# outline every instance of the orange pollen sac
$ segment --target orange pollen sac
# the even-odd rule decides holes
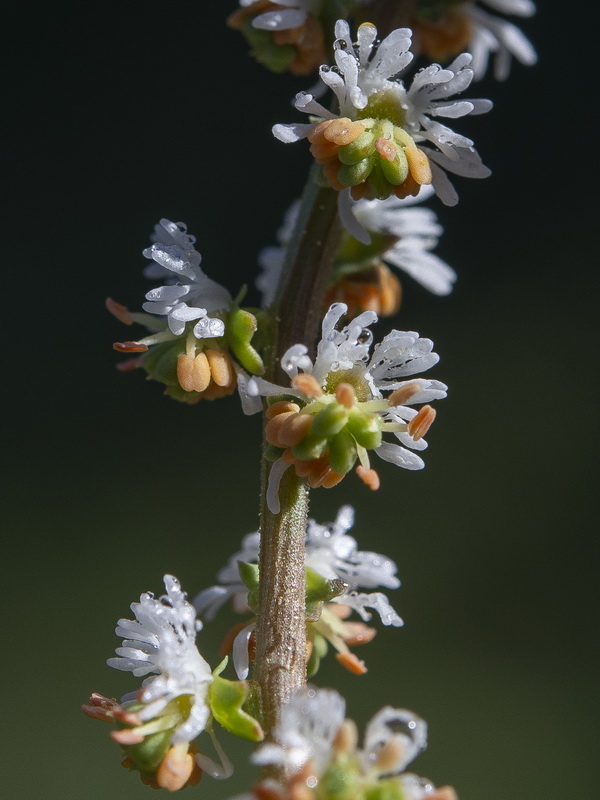
[[[352,653],[348,652],[349,653],[337,653],[336,658],[340,664],[346,668],[349,671],[357,675],[365,674],[367,670],[365,663],[359,659]]]
[[[436,411],[429,405],[427,405],[422,407],[414,418],[408,423],[407,430],[414,440],[416,441],[422,438],[428,431],[436,417]]]
[[[413,381],[395,390],[388,398],[389,406],[395,406],[404,405],[409,400],[420,390],[420,385],[418,381]]]
[[[356,473],[358,476],[368,488],[374,491],[378,490],[380,487],[380,479],[376,471],[371,468],[368,469],[359,464],[356,469]]]
[[[271,419],[277,415],[286,412],[300,412],[300,406],[294,402],[286,401],[278,401],[267,407],[266,414],[267,419]]]
[[[323,145],[327,142],[333,143],[339,147],[344,146],[351,143],[364,133],[365,128],[361,123],[352,121],[348,118],[343,117],[330,120],[326,120],[316,125],[309,133],[307,137],[311,144],[319,145]]]
[[[415,182],[420,185],[427,185],[431,184],[433,179],[431,167],[429,159],[425,153],[415,146],[407,146],[404,151],[408,164],[410,173]]]
[[[115,342],[113,345],[113,349],[119,352],[128,353],[141,352],[145,352],[149,349],[148,346],[134,341],[127,341],[125,342]]]
[[[106,298],[105,303],[106,308],[113,316],[126,325],[132,325],[133,321],[131,318],[130,313],[127,307],[117,302],[111,298]]]
[[[288,411],[279,414],[268,421],[265,427],[265,437],[268,443],[282,448],[292,447],[301,441],[312,425],[312,418],[308,415],[302,415],[294,411]]]
[[[380,137],[374,142],[374,147],[381,157],[392,163],[395,159],[397,154],[395,145],[390,140]]]
[[[343,640],[350,646],[355,646],[368,643],[374,638],[377,632],[375,628],[372,628],[361,622],[348,622],[344,624]]]
[[[323,390],[315,378],[311,375],[307,373],[300,373],[293,378],[291,382],[292,386],[305,395],[306,397],[317,398],[323,395]]]
[[[231,357],[225,352],[208,349],[193,356],[185,353],[179,356],[177,362],[177,378],[181,388],[188,392],[196,392],[202,395],[202,399],[211,400],[230,394],[235,390],[236,382],[236,376]]]
[[[194,785],[198,783],[202,775],[201,770],[190,752],[182,752],[180,746],[175,746],[170,749],[163,759],[156,772],[156,782],[159,787],[172,792],[177,791],[188,785]]]
[[[342,302],[348,306],[348,317],[355,316],[364,311],[373,311],[381,317],[390,316],[396,313],[400,306],[402,295],[402,290],[400,282],[382,262],[368,269],[354,273],[338,281],[328,290],[324,305],[328,307],[335,302]]]
[[[348,383],[339,383],[335,390],[335,396],[338,403],[339,403],[348,409],[352,408],[356,400],[356,393],[354,387]]]

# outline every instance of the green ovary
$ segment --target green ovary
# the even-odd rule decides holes
[[[374,118],[380,120],[388,120],[398,127],[404,127],[406,123],[406,113],[399,100],[393,91],[376,91],[371,94],[366,107],[358,112],[358,119],[365,119]]]

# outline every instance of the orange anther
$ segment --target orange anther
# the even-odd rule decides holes
[[[381,157],[390,162],[393,162],[397,156],[396,145],[388,139],[380,136],[373,145]]]
[[[344,631],[342,635],[343,640],[350,646],[355,646],[368,643],[375,637],[377,630],[361,622],[348,622],[344,624]]]
[[[178,358],[177,365],[177,377],[180,385],[185,391],[194,392],[202,392],[208,387],[211,377],[210,367],[206,355],[201,351],[196,357],[182,353]]]
[[[312,426],[312,417],[308,414],[303,414],[295,413],[286,417],[283,424],[279,430],[278,435],[280,446],[285,447],[292,447],[302,441],[309,431]]]
[[[156,781],[159,787],[172,792],[177,791],[185,786],[197,765],[194,759],[190,753],[186,751],[182,753],[181,746],[175,746],[170,749],[165,756],[159,766],[156,772]]]
[[[115,342],[113,345],[113,349],[124,353],[141,352],[145,352],[149,349],[148,346],[134,341],[129,341],[125,342]]]
[[[219,386],[224,387],[230,385],[235,378],[235,373],[231,359],[227,353],[212,349],[206,349],[205,354],[209,364],[213,381]]]
[[[365,674],[367,670],[365,663],[356,657],[353,653],[348,652],[346,653],[337,653],[336,658],[345,668],[354,674],[358,675]]]
[[[106,298],[105,305],[108,311],[121,322],[127,325],[132,325],[133,321],[131,318],[130,313],[127,307],[117,302],[111,298]]]
[[[415,146],[411,145],[404,149],[404,153],[407,159],[410,173],[418,185],[428,185],[432,183],[432,172],[430,163],[426,154]]]
[[[291,385],[307,397],[317,398],[323,395],[323,390],[315,378],[311,375],[307,373],[300,373],[291,380]]]
[[[265,437],[267,442],[278,447],[284,446],[280,441],[279,434],[285,422],[292,416],[296,416],[298,412],[291,411],[279,414],[268,421],[265,427]]]
[[[269,420],[280,413],[287,412],[296,412],[300,411],[300,407],[298,404],[288,401],[278,401],[267,407],[266,412],[266,416]]]
[[[341,482],[345,476],[344,474],[340,474],[330,470],[328,474],[322,479],[321,485],[325,488],[331,488]]]
[[[352,408],[356,400],[356,393],[352,384],[346,383],[339,383],[335,390],[335,396],[338,403],[349,409]]]
[[[388,398],[389,406],[395,406],[403,405],[417,393],[420,391],[420,383],[417,381],[412,381],[404,385],[395,390]]]
[[[349,144],[356,140],[365,131],[365,127],[361,124],[342,117],[331,121],[331,123],[323,132],[324,138],[340,146]]]
[[[375,470],[371,468],[368,469],[359,464],[356,469],[356,473],[367,487],[374,491],[378,490],[380,486],[380,479]]]
[[[429,405],[424,405],[419,411],[415,417],[408,423],[407,430],[414,440],[417,441],[425,435],[431,426],[436,416],[436,411]]]

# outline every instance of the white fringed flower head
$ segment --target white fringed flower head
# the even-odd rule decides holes
[[[359,550],[357,541],[348,534],[354,523],[354,509],[348,505],[341,507],[334,522],[321,525],[312,519],[308,519],[305,543],[305,565],[324,578],[343,582],[347,588],[323,606],[319,618],[310,622],[308,633],[312,645],[318,636],[334,647],[338,654],[337,659],[351,671],[361,674],[365,671],[364,665],[350,651],[349,644],[368,643],[376,633],[361,622],[346,621],[353,610],[367,623],[371,618],[371,611],[375,611],[385,626],[400,627],[403,623],[383,592],[362,592],[358,589],[399,588],[400,582],[396,576],[397,566],[389,557],[378,553]],[[241,549],[230,558],[228,563],[217,575],[219,583],[199,593],[193,602],[199,615],[211,621],[223,604],[231,597],[236,613],[248,613],[248,590],[241,580],[238,563],[258,563],[260,537],[258,531],[243,537]],[[249,670],[248,641],[254,626],[250,622],[235,639],[233,645],[233,661],[238,677],[245,680]]]
[[[206,701],[209,686],[213,679],[209,665],[200,654],[195,644],[196,634],[202,627],[194,608],[188,601],[177,580],[167,574],[164,579],[167,594],[157,599],[150,593],[141,594],[139,603],[132,603],[135,620],[120,619],[115,634],[124,637],[123,645],[115,650],[118,657],[108,659],[108,665],[120,670],[132,672],[137,678],[153,673],[157,675],[146,680],[138,698],[143,707],[137,714],[144,723],[159,716],[169,704],[184,696],[189,698],[189,713],[173,730],[172,743],[190,742],[204,730],[211,712]]]
[[[365,23],[359,27],[356,44],[352,42],[348,22],[338,19],[335,30],[335,67],[321,66],[320,78],[335,94],[339,103],[339,114],[333,114],[307,93],[297,94],[295,108],[315,116],[313,124],[275,125],[273,131],[275,136],[286,143],[309,137],[312,151],[332,186],[339,190],[351,186],[353,198],[370,197],[384,199],[393,193],[400,197],[417,194],[420,186],[431,183],[444,204],[455,205],[458,198],[444,171],[475,178],[483,178],[490,174],[473,147],[473,142],[440,122],[439,118],[455,118],[487,112],[492,106],[488,100],[454,100],[453,95],[464,91],[473,79],[470,53],[463,53],[445,68],[435,64],[418,71],[408,89],[399,76],[413,60],[410,51],[412,32],[407,28],[396,29],[379,43],[375,26]]]
[[[382,708],[367,724],[362,748],[358,747],[358,735],[355,723],[345,717],[345,701],[336,691],[325,689],[317,689],[309,685],[296,693],[282,711],[280,720],[274,731],[274,741],[261,746],[252,757],[253,763],[262,766],[274,765],[286,769],[287,779],[279,782],[269,779],[258,784],[253,795],[242,796],[247,798],[268,796],[274,800],[287,800],[291,797],[301,796],[307,800],[319,797],[337,796],[343,786],[345,796],[363,800],[371,796],[411,800],[456,800],[456,793],[449,787],[436,788],[430,781],[404,772],[408,764],[427,746],[427,724],[411,711],[389,707]]]
[[[284,452],[271,466],[267,499],[272,513],[279,513],[278,489],[283,472],[293,463],[298,475],[306,478],[312,487],[323,486],[328,488],[339,482],[358,460],[357,475],[372,489],[379,488],[379,478],[370,465],[368,451],[373,450],[384,460],[410,470],[421,469],[425,462],[412,451],[425,449],[424,436],[436,414],[428,404],[417,412],[412,406],[445,397],[447,387],[438,381],[407,378],[432,367],[439,359],[430,340],[419,337],[418,333],[393,330],[375,347],[369,326],[378,321],[375,312],[364,312],[339,330],[337,325],[348,310],[344,304],[336,303],[326,312],[322,325],[322,335],[314,362],[308,355],[307,346],[300,344],[291,346],[281,359],[282,370],[290,377],[291,387],[279,386],[256,376],[249,380],[249,393],[274,398],[282,395],[293,399],[279,401],[268,407],[265,435],[268,442]],[[401,444],[384,442],[381,435],[391,432]],[[385,399],[383,392],[392,392]]]
[[[184,331],[188,322],[198,320],[193,328],[193,334],[198,339],[222,337],[225,331],[223,320],[217,316],[208,316],[211,312],[228,310],[231,305],[231,296],[225,288],[209,278],[200,268],[201,254],[193,247],[195,239],[187,234],[184,224],[162,219],[155,229],[153,245],[143,251],[145,257],[151,259],[176,280],[149,291],[146,295],[147,302],[143,304],[143,309],[150,314],[167,317],[168,327],[175,336],[180,336]]]

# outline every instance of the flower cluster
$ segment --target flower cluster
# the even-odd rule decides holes
[[[202,399],[212,400],[233,393],[240,382],[246,380],[246,371],[260,374],[263,370],[262,358],[250,342],[257,329],[257,318],[248,310],[240,308],[225,288],[208,277],[200,267],[201,255],[194,247],[195,238],[188,234],[184,224],[163,219],[155,227],[152,246],[143,251],[145,257],[155,262],[145,272],[149,278],[166,278],[165,284],[148,291],[143,308],[146,313],[132,313],[125,307],[110,299],[106,302],[108,310],[122,322],[129,325],[136,323],[144,325],[152,333],[136,341],[118,342],[114,346],[119,352],[144,354],[124,363],[122,369],[142,367],[150,377],[166,385],[166,393],[185,402],[194,403]]]
[[[451,787],[436,788],[430,781],[404,771],[408,765],[427,745],[427,724],[412,712],[387,706],[381,709],[366,725],[362,748],[358,746],[358,734],[356,724],[345,716],[345,701],[336,691],[307,687],[296,694],[284,708],[274,732],[274,742],[260,746],[252,760],[259,766],[275,765],[285,771],[287,778],[283,780],[265,779],[256,786],[253,794],[240,795],[236,800],[347,800],[456,800],[456,794]]]
[[[174,576],[166,575],[164,579],[167,594],[157,599],[150,593],[141,594],[139,603],[132,603],[135,620],[120,619],[115,633],[124,638],[122,646],[116,649],[117,657],[108,659],[108,665],[139,677],[149,675],[138,692],[127,696],[120,702],[95,693],[83,710],[88,716],[117,724],[111,736],[126,752],[125,765],[139,771],[144,782],[172,791],[199,782],[203,769],[216,778],[229,777],[233,767],[212,732],[213,716],[233,733],[256,741],[262,738],[261,726],[241,709],[247,695],[247,686],[224,680],[212,671],[196,647],[196,634],[203,626]],[[219,764],[198,750],[193,743],[204,730],[209,734],[220,760]],[[224,693],[229,695],[225,708],[222,698]]]
[[[489,175],[471,141],[440,122],[438,118],[455,118],[487,112],[492,106],[488,100],[453,100],[452,96],[465,90],[473,79],[470,53],[463,53],[444,69],[436,64],[418,71],[408,89],[399,77],[413,60],[410,50],[412,32],[406,28],[397,29],[379,43],[375,26],[367,22],[359,26],[356,43],[352,43],[349,24],[344,20],[338,20],[334,47],[336,67],[322,66],[319,73],[322,81],[336,94],[340,111],[335,115],[319,103],[312,94],[302,92],[296,96],[295,107],[314,116],[316,120],[308,124],[274,125],[273,134],[283,142],[293,142],[306,137],[311,143],[311,151],[331,186],[339,191],[349,188],[354,199],[366,197],[384,199],[393,194],[400,198],[417,195],[422,185],[432,184],[436,193],[447,206],[456,204],[458,197],[445,172],[481,179]]]
[[[398,627],[404,624],[382,592],[362,592],[358,589],[397,588],[400,584],[396,574],[396,564],[386,556],[373,552],[359,550],[356,540],[347,533],[354,524],[354,508],[343,505],[333,523],[322,525],[311,519],[308,521],[305,544],[305,566],[327,580],[338,583],[337,595],[318,607],[318,618],[307,620],[308,653],[307,658],[309,677],[316,673],[320,661],[330,645],[336,650],[338,661],[353,673],[363,674],[367,667],[349,650],[350,646],[368,643],[375,636],[376,630],[364,624],[372,618],[368,608],[376,611],[384,625]],[[222,605],[231,598],[235,612],[242,613],[250,611],[248,587],[240,575],[240,564],[258,563],[260,537],[258,531],[245,536],[240,550],[233,555],[217,577],[219,584],[202,591],[193,601],[199,615],[211,621]],[[234,666],[239,678],[246,679],[249,668],[249,645],[254,629],[254,621],[233,629],[234,638],[226,637],[226,645],[232,647]],[[364,622],[347,621],[352,611],[357,612]]]
[[[377,489],[381,481],[370,464],[368,451],[374,450],[380,458],[407,469],[421,469],[425,464],[413,450],[423,450],[427,446],[423,438],[435,418],[435,412],[428,402],[446,397],[446,386],[438,381],[422,379],[402,380],[435,365],[440,358],[433,351],[433,343],[414,332],[392,331],[370,353],[373,337],[368,327],[378,320],[375,312],[364,312],[350,322],[340,331],[336,326],[348,310],[344,304],[338,303],[331,306],[323,319],[322,334],[314,364],[308,355],[307,346],[300,344],[292,346],[281,358],[281,367],[290,378],[290,387],[279,386],[256,376],[246,386],[248,393],[276,399],[267,409],[266,440],[274,447],[267,499],[272,513],[279,513],[279,482],[285,470],[293,464],[298,476],[306,477],[311,487],[331,487],[339,483],[358,461],[357,474],[370,489]],[[401,445],[383,441],[383,433],[393,433]],[[417,412],[411,405],[426,404]],[[387,398],[381,392],[392,392]]]

